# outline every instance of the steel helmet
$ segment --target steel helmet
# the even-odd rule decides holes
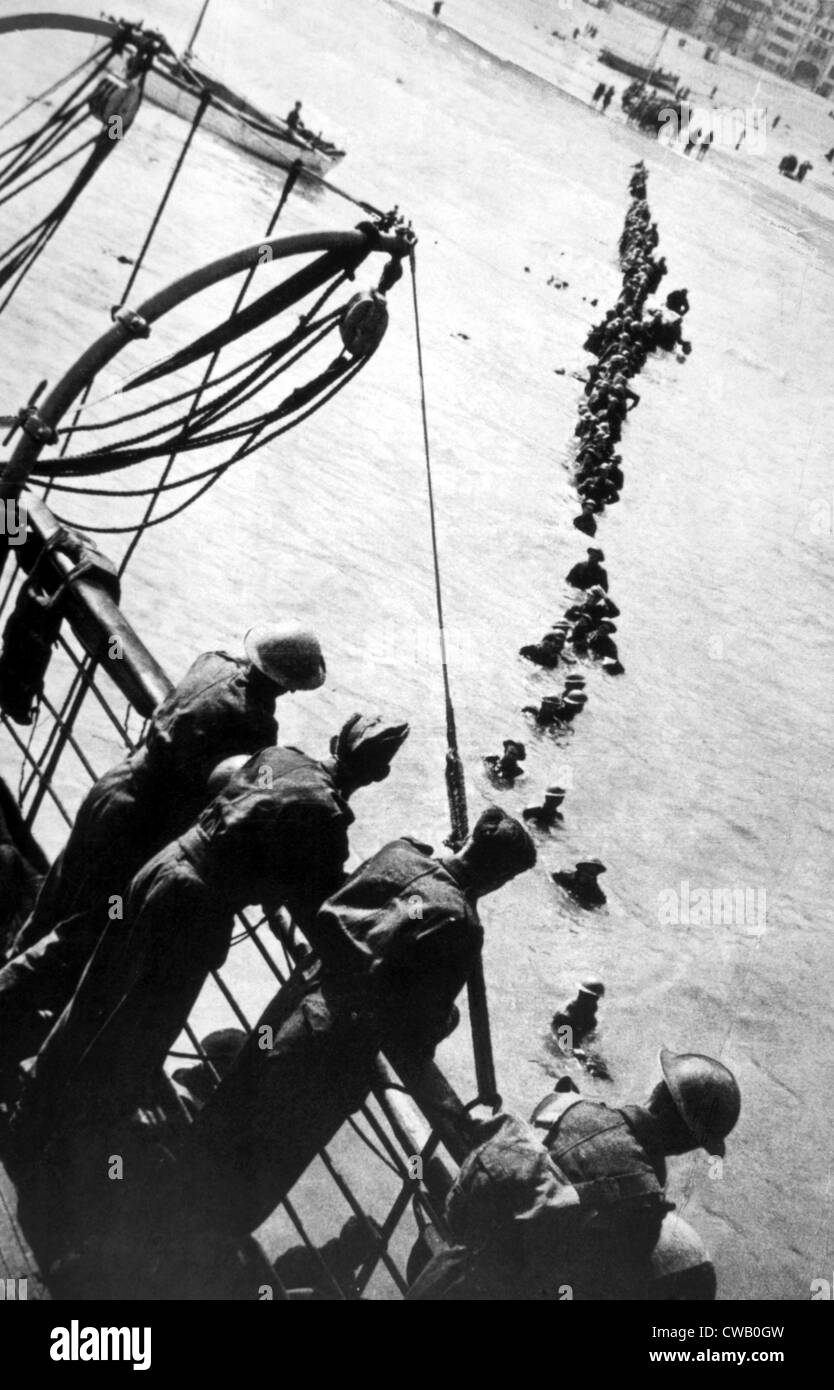
[[[710,1154],[723,1156],[725,1151],[724,1140],[734,1127],[739,1117],[741,1102],[740,1090],[732,1072],[720,1062],[705,1055],[692,1053],[674,1054],[663,1047],[658,1055],[665,1082],[680,1114],[703,1148]]]
[[[249,761],[250,754],[243,753],[230,756],[215,766],[210,773],[206,786],[206,794],[209,799],[213,799],[225,791],[235,773]]]
[[[578,992],[600,998],[605,994],[605,986],[602,980],[596,975],[588,974],[579,979],[577,986]]]
[[[315,634],[296,620],[288,619],[278,623],[267,622],[256,624],[248,630],[244,638],[245,654],[255,667],[276,684],[297,689],[312,690],[321,687],[325,682],[326,667],[319,642]]]
[[[395,723],[386,721],[379,715],[370,716],[357,713],[347,720],[339,733],[331,741],[331,752],[339,762],[346,765],[354,777],[370,781],[381,780],[386,774],[392,760],[409,735],[410,727],[407,722]]]

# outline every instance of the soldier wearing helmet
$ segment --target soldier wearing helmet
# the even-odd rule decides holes
[[[532,714],[538,727],[561,729],[569,725],[584,708],[588,697],[583,691],[572,686],[561,696],[544,696],[539,706],[522,706],[522,712]]]
[[[245,658],[234,657],[224,652],[209,652],[198,657],[177,687],[155,711],[147,739],[148,756],[164,764],[167,774],[176,776],[179,787],[186,783],[204,805],[204,790],[210,772],[223,758],[242,753],[251,754],[277,741],[278,726],[274,716],[277,698],[288,692],[317,689],[325,683],[326,667],[316,634],[293,619],[274,623],[259,623],[248,630],[244,639]]]
[[[613,635],[617,631],[616,624],[603,617],[587,635],[586,648],[591,655],[602,660],[619,662],[618,648]]]
[[[581,602],[571,606],[566,612],[566,616],[570,619],[577,620],[582,616],[598,620],[604,618],[612,619],[620,616],[620,610],[613,600],[597,585],[592,585],[588,590],[585,598]]]
[[[647,1297],[653,1259],[667,1214],[674,1209],[666,1196],[666,1158],[704,1147],[710,1154],[721,1154],[740,1113],[740,1091],[733,1073],[719,1061],[697,1053],[673,1054],[665,1049],[659,1054],[663,1076],[644,1105],[616,1108],[584,1098],[574,1090],[557,1089],[534,1109],[529,1125],[509,1114],[488,1121],[487,1138],[468,1155],[446,1201],[446,1219],[457,1245],[430,1260],[408,1295],[414,1301],[465,1300],[558,1300],[568,1285],[573,1299],[638,1299]],[[704,1254],[696,1239],[696,1266],[703,1271]]]
[[[563,1003],[554,1014],[551,1021],[551,1030],[558,1035],[560,1030],[567,1028],[571,1030],[567,1047],[570,1049],[596,1030],[597,1022],[597,1011],[599,1003],[605,992],[605,985],[597,976],[587,975],[578,982],[575,995]]]
[[[565,788],[557,786],[551,786],[546,789],[542,804],[529,806],[523,809],[522,818],[526,821],[532,821],[539,829],[546,830],[560,826],[564,819],[561,808],[566,796]]]
[[[605,558],[601,549],[591,546],[587,551],[588,560],[577,563],[569,572],[565,582],[577,588],[588,590],[594,585],[599,585],[606,593],[608,589],[608,576],[601,563]]]
[[[325,898],[341,885],[349,852],[348,829],[355,819],[347,801],[356,790],[388,778],[394,757],[409,735],[409,723],[386,721],[381,715],[353,714],[330,742],[330,756],[318,761],[294,747],[267,747],[246,760],[232,759],[215,770],[214,778],[223,784],[197,822],[198,829],[230,880],[242,879],[252,895],[246,902],[261,902],[269,912],[281,904],[288,908],[295,924],[309,935],[313,929],[315,916]]]
[[[354,1110],[364,1102],[376,1080],[375,1057],[382,1050],[401,1071],[424,1060],[448,1031],[450,1012],[478,957],[483,935],[476,908],[479,898],[500,888],[536,862],[536,848],[523,826],[495,805],[483,812],[463,846],[456,853],[435,856],[430,847],[406,837],[390,842],[357,869],[318,912],[313,934],[323,965],[282,988],[263,1014],[232,1069],[198,1117],[191,1132],[170,1206],[181,1226],[174,1238],[188,1266],[189,1227],[200,1230],[208,1217],[216,1230],[240,1238],[263,1222]],[[177,1277],[194,1277],[193,1267]]]
[[[605,905],[607,899],[598,882],[599,876],[607,871],[605,865],[597,858],[577,862],[573,871],[556,871],[551,874],[552,880],[571,894],[581,906],[588,908]]]
[[[574,527],[589,536],[595,536],[597,528],[595,513],[602,510],[601,504],[586,499],[582,501],[580,515],[573,519]]]
[[[103,924],[100,943],[70,1003],[41,1048],[20,1111],[31,1133],[65,1131],[87,1121],[99,1124],[129,1115],[180,1033],[210,971],[222,965],[229,948],[235,913],[248,905],[261,904],[268,912],[286,904],[299,926],[309,932],[322,901],[342,883],[348,851],[347,831],[354,818],[346,800],[357,788],[383,779],[410,726],[356,714],[332,741],[334,755],[322,763],[293,748],[265,748],[236,770],[224,769],[225,785],[190,830],[162,850],[135,876],[129,888],[123,918]]]
[[[539,644],[528,644],[519,649],[519,655],[547,669],[554,669],[561,663],[568,664],[571,659],[565,656],[564,650],[567,634],[564,628],[550,630],[544,634]]]
[[[3,1070],[14,1074],[18,1061],[36,1050],[45,1036],[44,1016],[56,1017],[67,1004],[108,922],[108,905],[115,894],[124,897],[132,878],[160,849],[188,829],[211,797],[206,788],[211,770],[222,760],[234,754],[249,755],[277,740],[278,726],[274,716],[276,699],[286,691],[318,688],[325,680],[325,664],[317,637],[294,619],[251,627],[244,640],[244,659],[221,651],[202,654],[153,714],[144,744],[96,781],[81,804],[67,844],[45,878],[32,913],[13,945],[10,962],[0,971],[0,1054]]]

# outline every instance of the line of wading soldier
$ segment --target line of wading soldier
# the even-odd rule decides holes
[[[666,1195],[666,1157],[702,1148],[719,1158],[740,1111],[740,1092],[734,1076],[722,1063],[701,1054],[674,1054],[660,1051],[661,1077],[643,1106],[612,1107],[582,1097],[565,1077],[534,1110],[529,1122],[506,1113],[483,1125],[484,1135],[464,1163],[445,1204],[448,1240],[431,1256],[428,1242],[412,1254],[412,1301],[556,1301],[562,1299],[713,1298],[715,1277],[695,1233],[671,1219]],[[668,294],[665,309],[643,312],[666,272],[666,260],[653,257],[659,238],[646,201],[646,167],[639,162],[630,183],[631,201],[619,247],[624,285],[617,304],[590,333],[584,347],[598,359],[590,370],[576,434],[581,440],[575,467],[583,510],[573,524],[587,535],[596,535],[596,515],[618,499],[623,484],[622,459],[615,451],[627,413],[640,399],[627,383],[654,349],[691,351],[682,336],[682,317],[690,309],[686,289]],[[603,551],[593,546],[565,577],[568,584],[584,593],[538,643],[521,648],[520,655],[548,670],[574,666],[576,655],[600,658],[609,675],[623,672],[613,635],[619,610],[609,595]],[[525,708],[539,729],[568,729],[587,703],[584,676],[569,672],[562,693]],[[585,908],[606,902],[597,881],[605,866],[596,858],[551,876]],[[554,1029],[567,1022],[575,1041],[594,1026],[602,984],[593,978],[553,1021]],[[501,755],[484,759],[495,781],[511,784],[523,773],[524,744],[508,738]],[[523,818],[545,832],[561,824],[565,788],[548,787],[542,804],[524,809]],[[651,1279],[660,1274],[664,1293]]]
[[[267,1218],[373,1087],[380,1051],[406,1073],[421,1064],[456,1024],[456,1002],[482,947],[477,901],[536,864],[536,847],[522,823],[489,806],[457,852],[442,854],[406,835],[389,843],[347,876],[352,792],[385,779],[410,726],[356,713],[338,731],[324,760],[277,743],[276,701],[286,692],[315,690],[325,681],[325,664],[316,635],[292,620],[250,628],[241,658],[217,651],[201,655],[154,714],[142,745],[93,786],[0,971],[0,1083],[3,1099],[2,1151],[51,1266],[55,1287],[83,1297],[256,1298],[250,1285],[229,1294],[240,1245]],[[549,1297],[540,1273],[549,1247],[552,1275],[592,1287],[590,1268],[640,1231],[642,1252],[653,1248],[665,1210],[663,1155],[719,1145],[738,1114],[738,1090],[729,1072],[712,1059],[663,1056],[664,1077],[645,1108],[617,1110],[576,1097],[566,1106],[556,1094],[536,1110],[531,1127],[509,1114],[486,1125],[450,1196],[449,1227],[455,1242],[419,1272],[414,1298]],[[227,958],[236,911],[257,903],[271,920],[285,908],[313,949],[269,1004],[249,1037],[235,1042],[222,1064],[220,1085],[192,1091],[193,1122],[175,1158],[131,1164],[131,1135],[160,1070],[210,973]],[[122,1182],[108,1181],[114,1154],[126,1156]],[[542,1220],[521,1220],[532,1200]],[[500,1203],[488,1195],[493,1176],[500,1185]],[[483,1224],[484,1201],[496,1216]]]
[[[686,289],[670,292],[664,308],[645,311],[647,299],[656,293],[667,270],[665,258],[654,256],[659,236],[646,199],[646,171],[642,161],[636,165],[630,183],[631,200],[619,245],[623,282],[617,303],[590,332],[584,346],[596,359],[589,369],[575,433],[579,441],[574,464],[574,478],[582,508],[573,525],[589,537],[597,533],[597,516],[619,499],[624,482],[621,456],[616,450],[628,412],[638,404],[640,397],[629,384],[629,379],[641,372],[650,351],[679,349],[687,355],[692,346],[682,338],[683,316],[690,308]],[[623,670],[614,636],[619,609],[608,595],[609,583],[602,550],[595,546],[568,572],[565,583],[584,593],[538,642],[521,648],[520,655],[549,670],[574,663],[565,649],[568,642],[576,655],[599,660],[607,674],[620,674]],[[547,697],[539,708],[529,708],[538,725],[569,724],[585,705],[584,680],[576,674],[560,697]]]
[[[574,477],[582,508],[573,525],[588,536],[596,536],[598,515],[618,501],[624,482],[621,456],[616,450],[627,415],[641,400],[628,381],[643,369],[650,351],[679,349],[686,356],[692,348],[682,337],[683,317],[690,307],[686,288],[669,293],[664,308],[646,309],[647,299],[656,293],[667,271],[666,259],[655,255],[660,237],[646,200],[646,167],[641,160],[634,167],[629,187],[631,198],[619,244],[622,288],[616,304],[589,333],[584,346],[596,358],[589,369],[575,433],[579,441],[574,464]],[[569,730],[588,702],[585,677],[572,669],[578,658],[597,661],[608,676],[624,673],[615,636],[620,609],[610,596],[604,553],[598,546],[590,546],[585,559],[574,564],[564,581],[579,593],[538,643],[523,645],[518,655],[546,670],[568,669],[561,693],[544,696],[538,705],[525,705],[521,711],[532,716],[536,730],[558,733]],[[596,857],[578,862],[573,870],[554,873],[553,878],[584,907],[602,906],[607,900],[597,880],[606,867]],[[565,789],[555,785],[548,788],[541,804],[526,808],[523,817],[545,831],[561,823]],[[506,739],[502,756],[485,758],[490,774],[499,782],[511,783],[523,772],[524,744]]]

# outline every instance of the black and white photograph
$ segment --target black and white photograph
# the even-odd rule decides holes
[[[151,1324],[167,1303],[557,1302],[558,1336],[605,1339],[627,1312],[643,1341],[625,1366],[651,1376],[653,1362],[790,1363],[779,1304],[834,1300],[834,970],[829,897],[834,771],[834,0],[149,0],[111,15],[95,0],[2,0],[0,25],[0,1326],[14,1338],[24,1303],[49,1305],[44,1360],[151,1366]]]

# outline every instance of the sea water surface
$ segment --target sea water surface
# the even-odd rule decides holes
[[[596,44],[569,35],[595,21],[600,41],[648,58],[661,32],[641,16],[525,0],[447,0],[440,25],[422,7],[372,0],[226,0],[209,11],[197,50],[207,63],[270,108],[287,110],[297,96],[349,153],[333,178],[355,195],[413,218],[451,677],[473,816],[493,800],[516,812],[555,780],[569,786],[563,829],[541,844],[539,867],[483,904],[487,974],[500,1085],[508,1105],[529,1111],[559,1066],[548,1040],[549,1016],[586,968],[606,981],[600,1045],[614,1080],[586,1082],[601,1099],[640,1100],[655,1082],[660,1045],[718,1055],[738,1074],[744,1107],[720,1171],[700,1154],[672,1161],[671,1195],[705,1238],[719,1269],[720,1296],[802,1300],[832,1266],[831,999],[834,975],[830,936],[832,605],[834,538],[832,323],[834,255],[825,151],[834,138],[826,104],[734,60],[705,65],[694,42],[663,57],[700,94],[717,82],[727,103],[761,102],[783,119],[763,154],[718,149],[696,164],[626,128],[616,100],[606,119],[586,104],[602,75],[621,90],[626,80],[595,63]],[[391,295],[392,323],[383,347],[357,382],[307,423],[232,472],[189,512],[144,537],[125,582],[124,610],[174,678],[205,648],[236,649],[249,622],[287,609],[316,624],[328,655],[328,688],[281,701],[281,738],[317,752],[353,709],[383,707],[410,719],[413,732],[387,783],[356,796],[355,856],[404,831],[440,844],[446,832],[443,718],[410,286],[406,279]],[[670,272],[663,288],[689,287],[691,358],[653,357],[635,384],[642,398],[623,435],[625,491],[598,528],[617,605],[623,678],[588,673],[589,707],[561,743],[536,736],[519,711],[552,683],[517,657],[567,606],[563,577],[584,549],[567,472],[588,328],[619,293],[618,247],[631,164],[647,161],[650,200]],[[0,410],[12,411],[44,375],[52,381],[105,325],[128,270],[115,257],[136,255],[184,134],[180,122],[144,107],[123,148],[107,164],[0,322]],[[197,265],[262,236],[281,177],[210,137],[197,142],[174,191],[131,302]],[[5,38],[0,118],[88,52],[87,39]],[[668,905],[702,889],[747,890],[758,907],[752,922],[675,923]],[[552,885],[548,872],[593,854],[606,862],[607,910],[582,913]],[[290,199],[285,231],[352,226],[361,214],[328,194]],[[509,735],[525,738],[528,774],[513,791],[498,792],[483,776],[481,758]],[[440,1055],[460,1091],[473,1094],[471,1057],[464,1025]],[[182,44],[191,18],[174,0],[146,0],[141,13]],[[787,184],[774,169],[788,147],[815,164],[806,185]],[[268,986],[232,962],[235,986],[254,1010]],[[29,224],[19,205],[0,210],[3,245]],[[102,520],[101,504],[76,502],[65,511],[78,521]],[[32,193],[31,212],[55,201],[48,184]],[[204,1022],[217,1026],[216,1000],[203,1003]]]

